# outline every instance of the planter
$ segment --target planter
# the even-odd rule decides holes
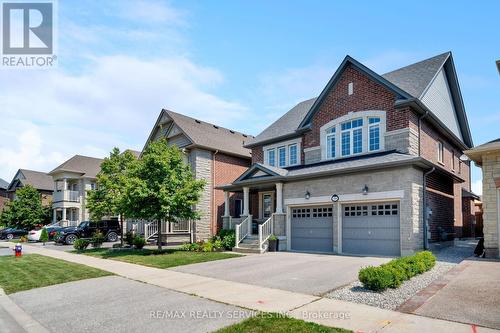
[[[277,252],[279,249],[279,239],[271,240],[272,239],[268,240],[268,251],[271,252]]]

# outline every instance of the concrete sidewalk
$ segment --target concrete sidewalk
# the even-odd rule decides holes
[[[34,253],[102,269],[127,278],[224,303],[259,311],[288,313],[297,318],[329,326],[338,327],[365,332],[462,332],[466,333],[475,332],[500,332],[496,330],[453,322],[391,311],[365,305],[324,298],[287,291],[206,277],[163,269],[152,268],[133,264],[41,248],[28,245],[24,247],[27,253]]]

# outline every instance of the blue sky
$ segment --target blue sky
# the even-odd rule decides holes
[[[500,137],[500,76],[495,67],[495,60],[500,59],[499,22],[500,2],[414,1],[221,1],[79,1],[59,0],[58,5],[58,68],[49,70],[1,71],[0,76],[0,177],[9,180],[19,167],[48,171],[75,153],[103,157],[113,147],[141,149],[159,112],[163,107],[255,135],[299,101],[317,95],[345,56],[350,55],[381,74],[396,68],[451,50],[454,57],[475,145]],[[481,172],[476,168],[472,173],[477,192]]]

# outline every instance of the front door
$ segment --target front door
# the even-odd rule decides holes
[[[236,199],[234,203],[235,203],[235,217],[238,218],[240,217],[243,211],[242,208],[242,200],[240,199]]]
[[[263,194],[262,198],[263,206],[262,210],[263,218],[267,219],[268,218],[272,215],[273,209],[273,198],[272,194]]]

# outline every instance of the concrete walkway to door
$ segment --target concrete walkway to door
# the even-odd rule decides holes
[[[176,271],[243,283],[319,296],[355,281],[358,277],[359,268],[371,265],[379,265],[390,260],[392,258],[372,257],[364,257],[288,252],[269,253],[258,255],[251,255],[234,259],[195,264],[173,268]]]

